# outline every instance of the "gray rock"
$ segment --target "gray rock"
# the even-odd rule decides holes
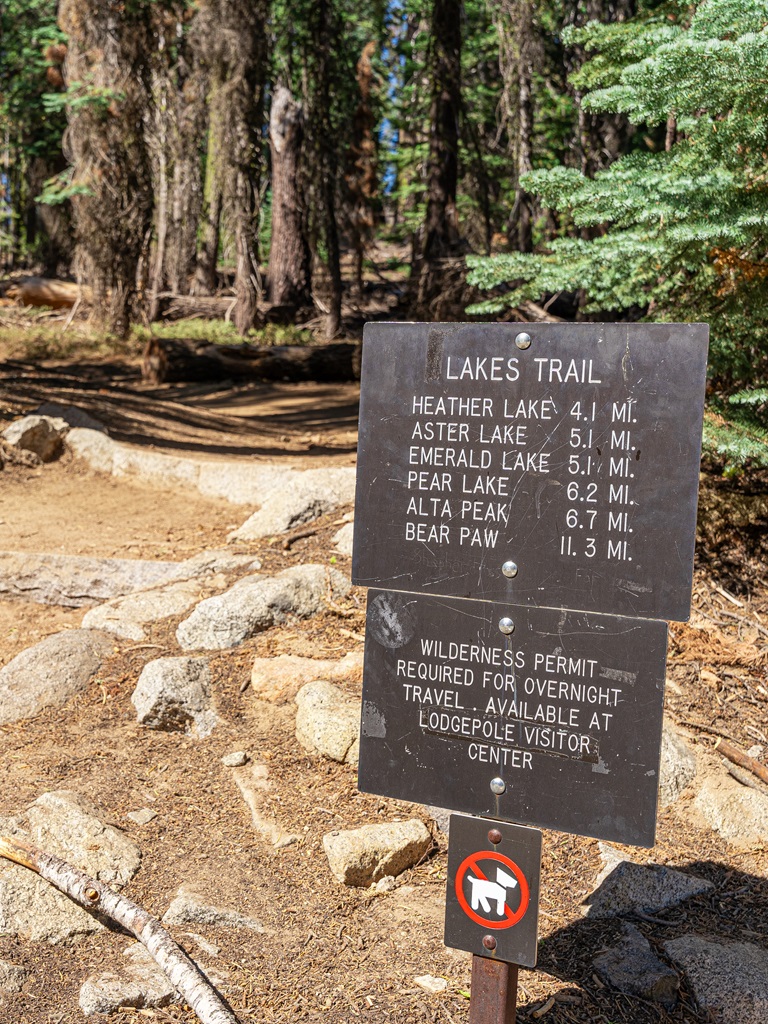
[[[173,575],[178,569],[177,563],[105,558],[98,558],[17,552],[0,552],[0,595],[9,598],[68,607],[85,607],[151,586]]]
[[[59,456],[63,449],[63,438],[69,427],[63,420],[39,415],[30,415],[14,421],[1,434],[8,443],[18,448],[32,452],[40,458],[42,462],[51,462]]]
[[[158,816],[157,812],[150,808],[142,808],[135,811],[127,812],[126,817],[133,822],[141,826],[148,824],[151,821]]]
[[[670,1009],[676,1004],[679,982],[678,975],[653,953],[649,942],[635,926],[624,921],[621,938],[616,946],[596,956],[593,962],[598,974],[613,987],[628,994],[661,1004]]]
[[[191,887],[181,886],[162,919],[162,923],[167,926],[202,925],[245,929],[261,934],[267,931],[259,921],[238,911],[215,906]]]
[[[204,551],[179,563],[174,566],[173,577],[177,579],[188,579],[217,574],[244,571],[257,572],[261,567],[260,561],[251,554],[238,554],[222,549],[213,549]]]
[[[305,684],[297,694],[296,738],[305,749],[318,753],[338,762],[356,764],[359,757],[360,702],[351,700],[337,687],[326,681],[321,680]]]
[[[286,473],[275,488],[263,496],[261,507],[243,525],[229,535],[228,539],[232,541],[255,540],[285,532],[312,521],[340,506],[354,501],[355,481],[355,471],[351,466],[342,468]]]
[[[447,979],[428,975],[414,977],[415,984],[428,994],[435,995],[445,992],[447,988]]]
[[[768,951],[749,943],[711,941],[694,933],[665,942],[664,949],[668,956],[685,971],[696,1000],[703,1012],[722,1024],[763,1024],[768,1016]]]
[[[442,833],[447,837],[449,836],[451,811],[450,810],[434,806],[425,806],[426,813],[430,815],[438,831]]]
[[[673,804],[684,790],[695,780],[697,772],[696,757],[684,739],[677,732],[671,722],[665,721],[662,733],[659,796],[659,807],[662,809]]]
[[[345,556],[352,557],[353,547],[354,523],[347,523],[339,529],[333,538],[333,543],[336,550],[341,554]]]
[[[660,865],[642,865],[625,859],[608,866],[597,880],[597,888],[584,902],[587,908],[584,913],[591,918],[617,917],[637,911],[651,913],[676,905],[693,896],[713,888],[712,882]]]
[[[295,698],[298,691],[303,685],[314,680],[323,679],[337,683],[361,683],[363,667],[363,651],[348,652],[341,660],[316,659],[289,655],[280,655],[269,658],[256,658],[253,664],[250,690],[254,696],[275,703],[284,703]]]
[[[81,1009],[86,1016],[111,1013],[123,1007],[138,1008],[157,1008],[166,1006],[175,1001],[181,1001],[169,979],[142,945],[137,943],[124,952],[128,962],[117,971],[91,975],[81,987],[79,1003]]]
[[[118,445],[102,432],[84,427],[75,427],[68,432],[67,439],[67,445],[74,454],[85,461],[96,471],[111,474],[114,467],[114,456]]]
[[[354,830],[330,832],[323,837],[323,844],[331,871],[338,881],[350,886],[366,887],[387,875],[396,876],[420,861],[432,844],[432,835],[420,819],[412,819],[406,822],[368,825]]]
[[[11,994],[20,992],[29,976],[29,971],[22,967],[0,959],[0,992],[12,993]]]
[[[62,705],[74,695],[84,690],[105,659],[113,650],[111,641],[103,634],[86,629],[64,631],[50,636],[22,652],[0,670],[0,725],[32,717],[45,707]]]
[[[700,813],[711,827],[736,848],[749,849],[768,842],[768,797],[761,792],[744,786],[729,776],[707,778],[693,802],[693,808]]]
[[[271,577],[249,576],[240,580],[224,593],[204,600],[196,606],[190,616],[179,625],[176,636],[182,649],[223,649],[235,646],[255,634],[292,616],[303,618],[316,614],[326,606],[326,597],[330,587],[338,595],[349,593],[349,585],[339,573],[319,565],[294,566]]]
[[[97,919],[75,904],[70,899],[51,887],[51,885],[25,868],[8,862],[0,861],[0,936],[16,937],[32,942],[42,941],[57,944],[98,930],[102,927]]]
[[[146,639],[145,627],[149,624],[171,616],[180,615],[195,605],[200,596],[200,583],[195,578],[161,585],[155,588],[141,591],[107,602],[89,610],[83,618],[82,626],[91,629],[100,629],[113,633],[122,638],[138,641]],[[220,586],[222,590],[226,585],[226,578],[213,576],[205,582],[211,587]]]
[[[289,832],[280,825],[271,812],[271,805],[275,802],[270,797],[273,786],[269,778],[269,770],[266,765],[257,763],[245,768],[237,768],[233,770],[232,777],[249,809],[254,830],[276,849],[283,849],[298,841],[298,836]]]
[[[47,416],[62,420],[71,428],[78,427],[106,433],[106,428],[103,423],[78,407],[70,405],[63,405],[53,402],[47,402],[42,404],[37,408],[36,413],[42,416]]]
[[[103,879],[118,888],[131,878],[139,866],[140,852],[133,843],[115,829],[101,821],[93,805],[76,794],[60,791],[41,795],[29,810],[30,833],[20,830],[17,820],[0,821],[0,831],[45,848],[72,863],[88,874]],[[28,869],[0,859],[0,934],[35,942],[59,943],[102,929],[99,921]]]
[[[127,476],[137,477],[164,486],[183,486],[193,488],[205,496],[223,498],[237,505],[261,506],[253,525],[244,533],[265,536],[288,529],[297,516],[312,514],[312,501],[332,507],[354,501],[355,471],[353,467],[295,470],[269,465],[197,460],[155,452],[116,443],[97,430],[75,427],[68,434],[67,443],[76,456],[85,460],[94,470],[120,477]]]
[[[244,751],[235,751],[221,757],[221,762],[226,767],[236,768],[246,765],[249,759],[247,753]]]
[[[66,860],[95,878],[117,888],[125,886],[139,869],[141,858],[140,848],[121,832],[101,819],[99,810],[91,801],[73,791],[59,790],[42,794],[29,808],[27,814],[34,844]]]
[[[136,709],[138,722],[149,728],[164,731],[181,731],[192,732],[201,737],[210,734],[218,719],[211,705],[211,680],[207,658],[183,657],[166,657],[151,661],[144,666],[131,699]]]

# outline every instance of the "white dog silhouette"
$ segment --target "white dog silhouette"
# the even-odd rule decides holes
[[[491,913],[490,902],[496,902],[496,914],[501,918],[504,914],[504,910],[508,889],[517,887],[517,879],[498,866],[497,868],[495,882],[485,879],[477,878],[470,874],[467,876],[472,888],[470,900],[471,909],[476,910],[480,908],[486,913]]]

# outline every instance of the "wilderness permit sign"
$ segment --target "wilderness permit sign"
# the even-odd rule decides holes
[[[368,598],[359,774],[361,791],[625,843],[650,846],[654,840],[662,719],[667,629],[665,622],[563,610],[542,609],[371,589]]]
[[[621,615],[683,620],[689,617],[708,331],[703,324],[391,324],[367,324],[364,338],[353,574],[354,584],[544,607],[569,607]]]

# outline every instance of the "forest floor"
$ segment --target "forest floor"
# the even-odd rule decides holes
[[[146,645],[120,641],[88,691],[65,706],[1,730],[0,817],[18,814],[43,792],[65,788],[86,795],[142,849],[142,865],[126,894],[160,917],[182,884],[203,892],[213,904],[237,909],[262,921],[264,934],[197,926],[221,950],[213,964],[232,986],[230,999],[242,1022],[353,1021],[459,1024],[469,1019],[470,956],[442,943],[447,843],[441,832],[424,861],[401,876],[392,893],[344,887],[329,872],[321,841],[328,830],[416,816],[431,821],[426,809],[358,792],[355,768],[309,756],[298,746],[294,732],[295,707],[257,700],[246,686],[254,657],[288,654],[335,659],[363,648],[365,594],[356,589],[342,611],[269,629],[234,649],[210,656],[221,724],[204,740],[139,727],[130,697],[145,662],[175,652],[175,618],[153,625]],[[135,359],[71,359],[0,364],[0,426],[46,400],[77,405],[103,421],[116,440],[208,458],[255,459],[305,467],[354,464],[358,387],[351,385],[144,386]],[[671,626],[667,712],[690,727],[691,742],[710,752],[716,732],[730,735],[741,747],[768,746],[768,529],[768,490],[760,480],[747,487],[704,473],[692,622]],[[180,560],[205,549],[225,547],[228,532],[246,519],[249,510],[191,492],[96,474],[66,454],[59,462],[33,469],[8,466],[0,475],[0,547],[5,550]],[[547,831],[544,836],[539,967],[520,971],[519,1017],[555,1024],[649,1024],[656,1021],[702,1021],[684,982],[674,1011],[614,992],[596,976],[591,958],[617,936],[619,922],[583,919],[582,908],[602,865],[596,840]],[[633,860],[682,868],[712,881],[716,888],[659,917],[634,921],[658,950],[662,942],[691,931],[768,946],[768,850],[737,851],[689,813],[685,797],[659,816],[657,843],[652,850],[623,849]],[[31,969],[32,981],[0,1008],[7,1024],[73,1024],[83,1019],[77,996],[86,977],[120,961],[126,936],[103,930],[68,945],[49,946],[0,937],[0,957]],[[282,826],[302,838],[278,851],[253,832],[248,809],[220,757],[241,748],[271,767],[270,809]],[[79,625],[84,611],[0,600],[0,666],[44,636]],[[233,548],[259,556],[267,572],[302,563],[330,563],[349,573],[349,563],[330,546],[344,509],[319,521],[317,533],[285,550],[269,538]],[[192,1021],[191,1010],[174,1007],[119,1013],[120,1020]],[[413,980],[428,973],[448,980],[444,993],[429,996]],[[136,826],[125,815],[147,805],[159,812],[148,825]]]

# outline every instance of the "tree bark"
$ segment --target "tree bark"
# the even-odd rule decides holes
[[[460,238],[456,200],[458,173],[459,123],[461,100],[461,0],[434,0],[432,11],[432,45],[430,59],[432,94],[430,112],[430,135],[427,177],[427,203],[421,251],[414,270],[416,281],[416,314],[427,319],[434,318],[434,303],[444,297],[447,283],[446,262],[460,253]]]
[[[79,267],[93,287],[96,312],[109,331],[121,338],[127,335],[136,294],[137,271],[150,229],[153,199],[151,167],[145,133],[146,116],[151,107],[148,54],[154,53],[156,42],[152,6],[146,2],[129,5],[106,4],[93,0],[60,0],[59,23],[70,39],[65,67],[68,82],[85,82],[108,98],[108,106],[93,103],[69,106],[69,126],[66,139],[75,182],[88,187],[88,193],[74,197],[72,206],[77,240]]]
[[[193,292],[199,295],[212,295],[216,291],[217,281],[217,267],[223,199],[221,159],[222,132],[221,113],[219,106],[219,95],[220,87],[218,83],[211,88],[209,99],[210,115],[207,142],[205,188],[204,193],[202,237],[196,265]]]
[[[306,217],[299,191],[298,179],[303,139],[303,110],[285,86],[278,84],[272,99],[269,128],[271,161],[271,239],[268,274],[269,290],[269,301],[274,305],[301,307],[311,305],[311,257],[306,228]]]

